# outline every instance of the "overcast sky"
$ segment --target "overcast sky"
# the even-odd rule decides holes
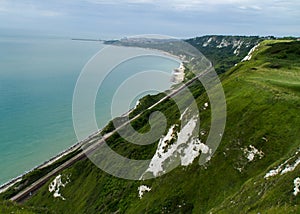
[[[210,34],[260,35],[265,35],[286,36],[291,35],[296,36],[300,35],[300,0],[0,0],[0,33],[14,32],[10,30],[29,32],[30,31],[39,32],[45,34],[50,34],[66,36],[81,36],[101,38],[115,38],[139,34],[161,34],[185,38]]]

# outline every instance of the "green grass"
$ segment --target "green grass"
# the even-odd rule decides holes
[[[4,202],[0,202],[0,213],[3,214],[38,214],[36,213],[44,214],[53,213],[51,212],[50,212],[46,209],[36,208],[19,205],[8,201],[2,201]]]
[[[37,169],[29,173],[22,176],[22,180],[18,182],[3,193],[0,193],[0,200],[8,200],[19,192],[23,190],[42,177],[63,163],[67,160],[71,158],[80,152],[80,150],[77,150],[73,152],[56,161],[52,164],[46,167],[41,169]]]
[[[221,77],[226,96],[227,106],[227,125],[222,141],[212,160],[204,166],[199,166],[197,161],[187,167],[178,167],[171,172],[159,178],[145,181],[132,181],[116,178],[107,174],[95,166],[88,160],[79,161],[73,166],[63,171],[62,175],[70,175],[71,182],[61,189],[61,194],[65,197],[66,201],[53,197],[48,190],[50,181],[39,190],[25,205],[60,213],[197,213],[299,213],[299,197],[292,194],[294,186],[292,181],[299,176],[299,166],[292,172],[266,180],[264,176],[268,171],[282,163],[295,153],[300,144],[300,94],[299,90],[300,78],[300,42],[283,41],[264,41],[255,53],[250,61],[240,63],[227,72]],[[130,158],[141,159],[150,158],[155,151],[155,145],[143,147],[129,144],[116,135],[107,141],[111,147],[120,154]],[[160,110],[168,117],[168,126],[176,123],[180,123],[178,110],[173,101],[169,100],[158,106],[153,110]],[[197,82],[190,86],[199,107],[209,100],[200,83]],[[256,157],[253,162],[249,162],[242,151],[251,144],[264,153],[264,157],[260,159]],[[150,112],[146,112],[141,118],[133,123],[141,133],[149,130],[148,117]],[[200,130],[210,131],[210,110],[200,112],[201,123]],[[142,184],[151,186],[151,191],[145,194],[143,198],[139,200],[137,188]],[[148,106],[153,100],[149,96],[143,105]],[[184,103],[188,100],[183,95],[180,100]],[[207,134],[200,139],[205,142]],[[139,109],[134,114],[143,110]]]
[[[194,46],[212,62],[217,73],[221,74],[225,72],[237,63],[239,63],[248,53],[251,49],[253,47],[258,43],[264,40],[265,38],[254,36],[246,37],[248,36],[220,36],[213,35],[211,36],[204,36],[186,40],[189,43]],[[238,56],[233,51],[238,48],[232,44],[237,41],[241,41],[243,42],[240,47]],[[218,47],[224,39],[228,42],[228,46]],[[213,39],[207,46],[203,46],[209,39]]]

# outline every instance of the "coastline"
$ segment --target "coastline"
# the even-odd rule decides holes
[[[185,73],[185,68],[183,62],[181,61],[178,68],[174,68],[172,74],[172,78],[171,76],[170,82],[172,83],[171,87],[184,81]],[[133,108],[129,109],[129,110],[121,115],[121,117],[128,117],[131,112],[137,107],[140,102],[139,99],[136,104]],[[169,56],[174,56],[171,54],[169,54]],[[177,59],[180,59],[178,56]]]
[[[185,73],[184,73],[186,68],[184,66],[183,62],[181,62],[178,68],[176,68],[173,70],[171,82],[174,82],[172,83],[176,84],[180,83],[184,81]]]
[[[97,135],[102,131],[102,129],[93,133],[83,140],[80,141],[71,146],[58,154],[54,156],[48,160],[45,161],[41,164],[33,168],[28,171],[26,171],[22,174],[16,177],[11,179],[5,183],[1,185],[0,186],[0,194],[4,192],[19,182],[22,181],[22,177],[38,169],[42,169],[49,166],[53,164],[57,161],[64,157],[81,148],[84,144],[89,142],[89,140],[90,140]]]
[[[184,66],[184,62],[187,62],[184,56],[177,56],[168,52],[162,50],[146,47],[148,48],[138,47],[133,47],[129,46],[132,48],[136,48],[150,50],[155,51],[165,56],[173,59],[174,61],[175,59],[180,63],[178,68],[174,68],[172,73],[172,77],[171,81],[173,84],[177,84],[182,82],[184,81],[185,73],[184,73],[186,68]],[[127,115],[129,114],[131,110],[128,111],[122,115]]]
[[[35,170],[42,169],[51,165],[58,161],[64,157],[79,149],[85,144],[89,142],[90,140],[96,136],[101,133],[102,129],[100,129],[87,137],[64,150],[58,154],[38,165],[20,175],[16,177],[11,179],[5,183],[1,185],[0,186],[0,193],[2,193],[9,189],[9,188],[22,181],[23,176],[27,175]],[[158,52],[163,55],[170,57],[173,59],[177,59],[180,63],[178,68],[174,68],[172,74],[172,79],[170,80],[173,84],[174,85],[179,83],[183,81],[184,75],[184,71],[185,69],[183,63],[184,60],[180,58],[180,57],[164,51],[156,49],[137,47],[130,47],[132,48],[136,48],[147,49],[152,50]],[[120,116],[128,116],[134,109],[134,107],[123,114]],[[180,78],[177,77],[180,76]],[[177,73],[176,75],[174,74]],[[182,79],[181,81],[179,80]]]

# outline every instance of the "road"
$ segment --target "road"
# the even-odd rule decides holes
[[[89,147],[75,156],[65,162],[32,184],[21,191],[10,199],[11,201],[18,202],[22,202],[29,198],[29,197],[53,177],[63,170],[69,167],[78,161],[86,158],[88,154],[92,153],[96,149],[108,138],[114,134],[119,130],[133,121],[142,115],[143,112],[137,115],[133,118],[129,120],[111,132],[107,134],[104,135],[103,138],[89,146]],[[205,75],[212,69],[212,65],[210,65],[210,67],[206,69],[200,74],[196,76],[181,86],[177,89],[176,89],[166,96],[148,108],[147,110],[150,110],[164,101],[168,99],[173,97],[185,88],[190,85],[196,80]],[[88,143],[90,139],[90,136],[88,139]],[[94,137],[97,134],[93,134]]]

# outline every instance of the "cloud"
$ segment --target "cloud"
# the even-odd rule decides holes
[[[48,23],[55,29],[64,30],[67,32],[83,32],[87,31],[93,33],[126,35],[145,33],[170,34],[187,36],[185,35],[211,34],[213,33],[220,34],[276,34],[276,30],[282,34],[283,29],[291,34],[295,34],[299,31],[300,13],[300,0],[191,0],[63,0],[65,1],[57,0],[46,1],[34,0],[0,0],[0,14],[5,22],[0,23],[0,26],[33,26],[40,29]]]
[[[291,9],[295,6],[298,10],[300,4],[298,0],[263,0],[265,1],[257,0],[162,0],[113,0],[115,1],[107,0],[86,0],[84,1],[94,4],[119,5],[128,5],[132,4],[137,5],[146,5],[146,4],[154,6],[154,7],[166,10],[189,11],[197,11],[206,10],[223,7],[235,8],[245,10],[255,10],[257,11],[269,8],[286,9]]]
[[[0,0],[0,13],[4,14],[13,15],[24,16],[37,17],[35,16],[44,17],[52,17],[61,16],[65,13],[62,12],[43,7],[36,3],[32,2],[10,1],[4,0]]]
[[[38,10],[34,11],[36,15],[42,16],[45,17],[56,17],[64,15],[63,13],[55,11],[49,10]]]
[[[253,5],[248,5],[250,6],[246,5],[241,5],[243,6],[239,6],[239,9],[244,10],[250,10],[259,11],[263,9],[261,6]]]
[[[248,0],[211,0],[213,1],[205,0],[163,0],[165,1],[157,0],[116,0],[112,1],[106,0],[86,0],[87,2],[97,4],[119,5],[131,4],[135,4],[139,5],[148,4],[153,5],[159,8],[169,9],[184,10],[182,11],[189,10],[193,10],[206,9],[207,7],[211,7],[221,5],[233,5],[238,4],[244,2],[248,2]]]

